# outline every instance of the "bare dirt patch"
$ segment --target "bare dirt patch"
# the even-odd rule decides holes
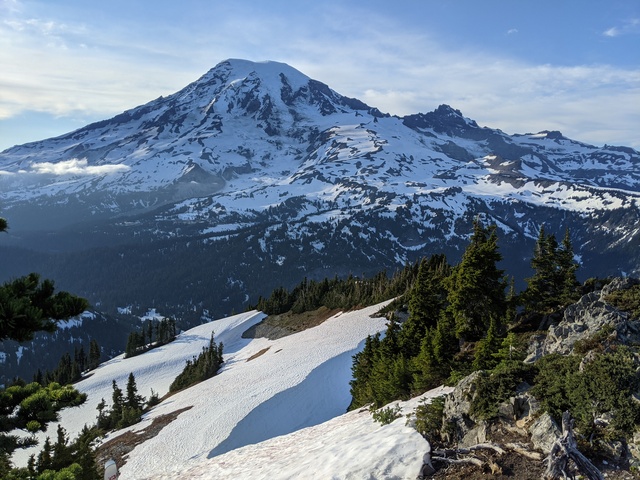
[[[263,337],[270,340],[274,340],[317,326],[342,310],[336,309],[330,309],[326,307],[321,307],[316,310],[296,314],[289,312],[276,315],[269,315],[261,322],[251,327],[242,334],[242,338],[259,338]]]
[[[259,357],[265,353],[271,348],[269,347],[268,347],[261,350],[255,354],[249,357],[246,361],[247,362]]]
[[[108,459],[113,459],[120,469],[126,462],[126,455],[134,449],[138,445],[155,436],[167,425],[176,419],[178,415],[192,408],[192,405],[161,416],[154,418],[151,424],[143,430],[134,432],[129,431],[100,445],[96,451],[96,457],[98,465],[103,465]]]

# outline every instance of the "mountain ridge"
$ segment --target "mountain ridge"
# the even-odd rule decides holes
[[[311,278],[392,270],[436,251],[459,256],[470,233],[473,217],[498,225],[505,259],[525,278],[530,250],[541,226],[560,235],[569,227],[586,275],[640,272],[632,247],[639,242],[640,153],[625,147],[598,147],[568,139],[556,131],[512,135],[479,125],[454,108],[443,104],[432,112],[401,117],[384,114],[358,100],[345,97],[285,64],[227,59],[178,92],[59,137],[12,148],[0,153],[0,202],[13,230],[4,243],[11,251],[7,269],[14,275],[20,271],[18,246],[46,253],[51,260],[33,267],[59,280],[63,287],[87,296],[111,310],[137,301],[156,308],[158,295],[169,305],[204,304],[218,315],[246,307],[250,301],[280,285],[290,286],[308,274]],[[167,286],[145,276],[146,271],[166,280],[175,277],[178,263],[188,268],[179,284]],[[147,293],[137,297],[114,289],[134,282],[147,284]],[[254,285],[250,276],[257,267],[268,281]],[[94,280],[96,264],[110,273],[108,278]],[[190,285],[190,294],[177,285]],[[65,264],[77,265],[72,274]],[[205,284],[217,294],[205,293]]]

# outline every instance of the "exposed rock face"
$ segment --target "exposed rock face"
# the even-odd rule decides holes
[[[627,312],[622,312],[606,301],[607,296],[617,290],[627,289],[639,282],[635,279],[625,278],[616,278],[601,290],[584,295],[578,302],[566,308],[563,319],[559,324],[550,326],[546,338],[532,343],[526,362],[533,362],[545,355],[553,353],[567,355],[572,353],[576,342],[587,339],[607,327],[613,329],[611,335],[620,343],[640,342],[640,320],[631,318]]]
[[[483,425],[478,425],[475,420],[471,418],[469,414],[472,400],[477,393],[476,388],[476,382],[478,378],[483,372],[477,371],[463,379],[458,383],[453,392],[446,396],[443,414],[446,423],[445,430],[450,437],[448,441],[453,442],[457,442],[459,446],[469,446],[486,441],[486,430]]]
[[[529,431],[531,435],[531,441],[535,449],[541,451],[546,454],[550,452],[553,445],[557,439],[561,436],[561,432],[557,424],[547,412],[545,412],[530,426]]]

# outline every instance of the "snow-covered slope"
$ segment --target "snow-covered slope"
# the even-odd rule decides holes
[[[192,329],[179,335],[176,341],[133,358],[117,357],[104,364],[76,386],[89,395],[88,401],[83,406],[62,411],[61,421],[72,437],[85,425],[95,423],[97,403],[103,398],[110,401],[113,379],[123,388],[126,384],[129,373],[133,371],[140,394],[148,396],[152,389],[162,396],[187,360],[198,354],[214,332],[216,341],[224,344],[224,366],[217,376],[170,397],[157,406],[130,430],[141,431],[159,416],[185,409],[156,436],[136,447],[127,457],[127,463],[122,469],[122,479],[155,478],[307,478],[305,472],[323,473],[320,478],[412,478],[417,473],[426,444],[416,431],[406,426],[404,418],[385,428],[372,421],[369,411],[344,414],[350,402],[349,385],[353,355],[362,348],[365,337],[385,329],[385,319],[372,317],[383,305],[338,314],[316,327],[276,340],[241,338],[242,333],[265,316],[254,311],[215,321]],[[108,436],[107,441],[125,432],[121,431]],[[23,462],[28,452],[21,452]]]
[[[440,387],[406,402],[396,402],[386,407],[394,409],[399,405],[402,416],[389,425],[382,426],[374,421],[370,412],[365,408],[341,415],[319,425],[305,428],[295,432],[234,450],[213,458],[175,467],[172,471],[143,479],[194,479],[221,480],[236,479],[285,480],[315,478],[341,480],[414,480],[422,464],[422,458],[428,447],[427,442],[410,425],[410,418],[419,404],[452,391],[450,387]]]

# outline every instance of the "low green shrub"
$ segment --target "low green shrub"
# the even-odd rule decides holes
[[[374,420],[382,425],[387,425],[391,423],[397,419],[401,417],[401,408],[398,404],[394,407],[386,407],[379,409],[372,409],[372,416]]]
[[[433,443],[441,440],[441,433],[445,400],[444,397],[437,397],[432,399],[429,403],[425,402],[421,402],[415,410],[416,421],[415,422],[415,429],[424,437],[429,441]]]

